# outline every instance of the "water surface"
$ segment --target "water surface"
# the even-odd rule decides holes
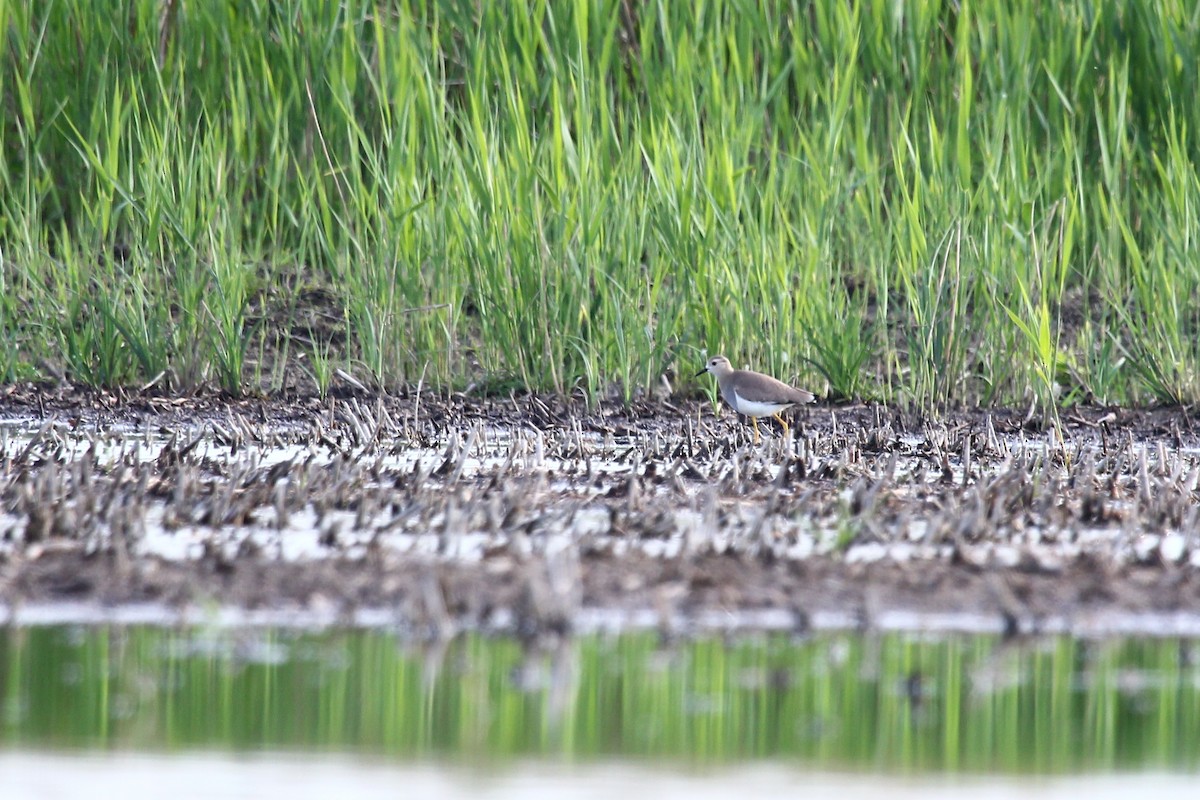
[[[419,646],[378,630],[168,629],[150,626],[9,627],[0,636],[0,741],[8,751],[126,752],[335,753],[394,763],[441,762],[501,768],[530,759],[575,764],[619,762],[729,765],[768,761],[803,766],[806,770],[1042,774],[1121,770],[1193,770],[1200,765],[1200,645],[1190,640],[1045,638],[1016,642],[998,637],[826,634],[803,638],[779,634],[669,642],[654,634],[593,635],[539,648],[472,633],[440,645]]]

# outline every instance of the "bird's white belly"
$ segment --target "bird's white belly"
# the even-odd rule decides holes
[[[774,415],[794,405],[790,402],[767,402],[746,400],[734,391],[735,409],[740,414],[753,417],[760,417]]]

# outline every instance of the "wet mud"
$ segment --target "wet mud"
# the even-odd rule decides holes
[[[106,611],[134,607],[197,615],[212,609],[266,610],[334,624],[384,624],[430,638],[469,628],[536,636],[631,625],[684,633],[696,628],[989,630],[1013,634],[1029,632],[1200,634],[1200,444],[1195,413],[1187,409],[1074,408],[1062,414],[1061,437],[1029,414],[1001,411],[942,414],[938,419],[878,406],[817,406],[792,413],[792,437],[767,424],[760,444],[730,411],[685,398],[587,407],[582,400],[528,396],[493,399],[431,393],[282,400],[154,397],[23,386],[0,393],[0,618],[18,622],[55,605]]]

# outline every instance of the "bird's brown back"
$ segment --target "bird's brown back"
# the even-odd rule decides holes
[[[744,399],[753,402],[789,402],[797,404],[806,404],[815,400],[815,395],[809,391],[793,387],[768,375],[747,370],[735,370],[730,379],[731,387]]]

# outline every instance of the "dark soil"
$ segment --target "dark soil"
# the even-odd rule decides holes
[[[946,615],[1011,632],[1045,630],[1104,631],[1106,620],[1200,618],[1200,524],[1198,416],[1188,409],[1070,409],[1062,415],[1063,446],[1036,447],[1052,438],[1025,414],[1007,411],[948,413],[938,420],[873,406],[816,407],[792,417],[801,445],[789,454],[775,429],[754,446],[745,425],[690,399],[587,408],[580,400],[526,396],[498,399],[438,395],[284,400],[164,397],[15,385],[0,393],[0,417],[52,423],[84,435],[151,430],[180,438],[139,477],[137,466],[80,465],[49,447],[6,446],[0,479],[0,606],[81,601],[107,606],[152,602],[172,608],[214,603],[250,609],[392,609],[405,626],[435,634],[467,626],[530,634],[568,631],[588,612],[652,613],[664,629],[675,630],[701,620],[754,621],[734,613],[770,610],[796,630],[831,623],[866,628],[903,624],[896,612],[912,612],[915,626]],[[245,541],[234,549],[220,545],[229,526],[250,525],[272,503],[390,512],[387,527],[454,537],[453,526],[495,534],[478,561],[404,552],[384,545],[379,534],[359,549],[337,545],[355,531],[333,530],[327,554],[291,563]],[[454,443],[479,424],[498,430],[540,432],[549,457],[578,460],[576,467],[549,469],[496,468],[458,479]],[[231,477],[227,465],[193,458],[182,442],[199,427],[234,452],[278,438],[336,455],[337,467],[307,464]],[[155,502],[194,527],[212,525],[214,545],[197,558],[176,561],[136,554],[137,526]],[[379,453],[445,447],[443,467],[424,474],[369,466]],[[552,534],[569,533],[577,515],[598,509],[610,519],[604,531],[582,534],[562,553],[536,544]],[[679,551],[654,554],[643,545],[677,539],[679,509],[709,521],[706,535]],[[795,554],[807,531],[833,526],[840,544]],[[918,525],[925,532],[914,552],[896,556]],[[310,493],[280,499],[281,476]],[[603,458],[629,466],[598,474],[590,461]],[[888,554],[864,564],[872,544]]]

